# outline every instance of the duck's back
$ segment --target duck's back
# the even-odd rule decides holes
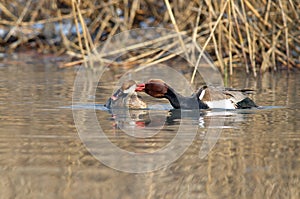
[[[211,87],[203,87],[201,92],[199,95],[199,99],[203,102],[207,104],[209,108],[233,109],[241,109],[248,108],[257,107],[255,103],[247,96],[244,93],[244,91],[249,91],[247,90],[238,90],[229,88],[227,89],[223,89]]]

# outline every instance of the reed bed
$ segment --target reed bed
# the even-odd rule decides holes
[[[300,68],[300,0],[264,0],[260,1],[250,0],[219,0],[215,1],[205,0],[166,0],[162,1],[146,0],[110,0],[106,1],[100,0],[29,0],[25,1],[15,0],[1,0],[0,5],[0,52],[11,52],[25,48],[33,48],[44,53],[54,52],[58,54],[67,54],[75,58],[73,62],[66,63],[60,67],[72,66],[86,62],[87,57],[95,53],[105,61],[121,66],[137,65],[146,62],[152,64],[175,57],[170,54],[154,48],[149,48],[130,53],[120,61],[110,60],[109,55],[99,55],[95,50],[109,38],[118,33],[136,28],[151,27],[161,27],[172,29],[179,35],[186,35],[198,42],[207,53],[212,57],[214,64],[218,66],[223,73],[231,75],[234,69],[243,67],[247,73],[251,72],[254,76],[267,70],[290,69]],[[178,38],[171,41],[179,42],[183,49],[177,54],[184,54],[187,40]],[[167,35],[164,41],[161,37],[161,44],[172,46],[170,39]],[[139,49],[139,45],[133,45],[132,49]]]

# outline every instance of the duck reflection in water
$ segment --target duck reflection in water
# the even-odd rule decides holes
[[[144,127],[149,121],[149,113],[146,109],[147,109],[147,104],[143,101],[142,97],[138,95],[135,91],[136,87],[136,82],[133,80],[128,80],[123,82],[122,86],[108,99],[104,106],[109,109],[109,111],[113,114],[113,118],[115,122],[114,126],[124,128],[125,126],[129,126]]]

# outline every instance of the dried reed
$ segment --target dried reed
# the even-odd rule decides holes
[[[164,49],[173,49],[177,44],[178,40],[181,47],[177,53],[187,56],[188,44],[191,40],[183,39],[182,35],[190,36],[193,43],[199,43],[212,57],[216,65],[220,67],[221,71],[227,75],[233,74],[234,68],[243,67],[247,73],[251,72],[255,77],[260,72],[282,69],[300,68],[300,1],[267,0],[263,1],[245,0],[238,1],[230,0],[207,1],[189,0],[162,1],[140,0],[111,0],[107,1],[93,0],[82,1],[76,0],[61,0],[21,1],[2,0],[0,4],[0,51],[12,51],[24,46],[35,48],[42,52],[52,52],[65,53],[77,58],[74,62],[67,63],[61,67],[67,67],[88,62],[87,57],[95,54],[104,62],[109,62],[113,65],[124,66],[134,66],[147,62],[147,66],[175,57],[161,49],[161,45],[165,45]],[[158,27],[174,28],[176,34],[120,49],[116,52],[102,53],[95,50],[103,44],[105,40],[120,32],[141,27]],[[141,47],[140,53],[129,53],[120,61],[109,60],[112,55],[129,49],[138,51]],[[194,61],[198,62],[204,52]],[[174,43],[168,43],[171,37]],[[152,46],[146,50],[145,46]]]

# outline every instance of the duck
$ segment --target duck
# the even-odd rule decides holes
[[[145,83],[137,84],[135,91],[138,92],[144,92],[149,95],[155,98],[164,98],[168,100],[174,109],[237,109],[247,109],[259,107],[245,94],[254,90],[248,89],[219,88],[213,87],[203,86],[190,96],[183,96],[177,92],[165,82],[160,79],[150,79]]]
[[[137,86],[136,82],[133,80],[128,80],[124,82],[123,83],[119,89],[108,99],[104,105],[106,108],[110,109],[113,107],[123,108],[136,109],[145,109],[147,108],[147,104],[144,101],[141,96],[137,94],[135,90]]]

